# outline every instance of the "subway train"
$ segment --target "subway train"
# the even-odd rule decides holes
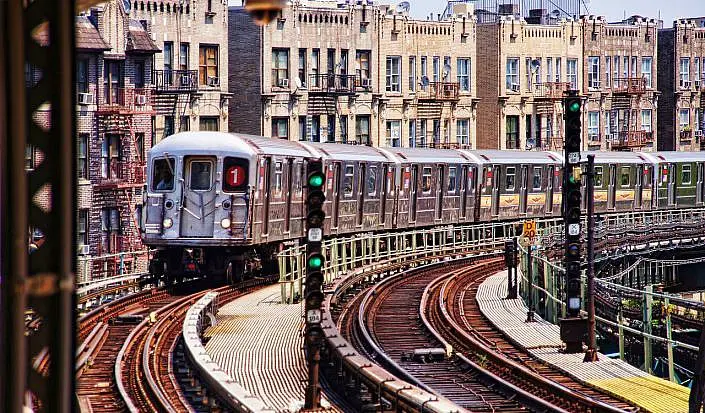
[[[304,237],[304,186],[307,163],[313,159],[322,160],[326,176],[324,236],[333,236],[490,221],[560,216],[563,154],[547,151],[467,150],[404,148],[378,148],[344,144],[300,142],[221,132],[185,132],[170,136],[153,147],[148,154],[147,181],[143,197],[141,228],[143,242],[155,251],[149,267],[152,275],[171,280],[193,275],[226,277],[232,281],[276,265],[276,254],[286,244]],[[705,152],[594,152],[596,169],[594,198],[596,213],[616,213],[623,211],[697,207],[705,203]]]

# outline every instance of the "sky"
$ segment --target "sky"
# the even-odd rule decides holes
[[[664,27],[672,27],[673,20],[684,17],[694,17],[705,16],[705,0],[700,0],[588,0],[589,14],[606,16],[608,21],[617,21],[622,20],[624,16],[639,15],[652,18],[661,18],[664,22]],[[414,17],[424,19],[431,13],[441,13],[447,4],[446,0],[408,0],[411,4],[411,13]],[[229,0],[230,5],[242,5],[241,0]],[[381,3],[395,4],[396,0],[380,0]]]

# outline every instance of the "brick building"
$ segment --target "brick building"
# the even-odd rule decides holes
[[[583,127],[583,139],[589,149],[598,150],[636,150],[645,151],[656,150],[657,135],[656,131],[657,119],[657,84],[658,76],[656,60],[658,39],[657,34],[658,22],[652,19],[634,18],[622,23],[608,23],[601,17],[583,16],[581,20],[583,27],[583,79],[581,89],[587,100],[584,108]]]
[[[283,11],[279,19],[262,28],[256,27],[241,7],[230,7],[230,89],[241,91],[232,97],[231,112],[239,115],[231,117],[230,130],[294,140],[353,143],[381,146],[436,146],[459,145],[470,147],[475,145],[474,127],[476,98],[474,75],[475,49],[475,24],[467,5],[460,6],[455,14],[439,21],[420,21],[411,19],[406,9],[374,4],[337,4],[329,2],[295,1]]]
[[[658,148],[662,150],[705,150],[703,135],[705,127],[705,117],[702,113],[705,109],[705,24],[705,18],[675,21],[672,28],[659,30],[658,35],[659,48],[658,61],[658,86],[661,93],[658,110],[658,133],[660,138]]]
[[[479,97],[477,131],[479,148],[561,150],[563,141],[563,123],[561,99],[565,90],[579,88],[583,81],[582,50],[582,23],[564,19],[554,24],[528,24],[525,20],[507,16],[495,22],[478,24],[478,65],[481,69],[478,75],[478,89]]]

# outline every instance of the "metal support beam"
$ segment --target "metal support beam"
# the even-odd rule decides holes
[[[653,286],[649,285],[645,289],[643,296],[643,302],[642,306],[643,310],[643,332],[649,335],[652,333],[652,327],[651,323],[652,319],[653,291]],[[644,336],[644,371],[652,375],[652,364],[653,360],[652,345],[652,340],[648,336]]]

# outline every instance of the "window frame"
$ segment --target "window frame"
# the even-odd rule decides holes
[[[289,79],[290,53],[289,48],[272,48],[271,85],[274,88],[284,88],[279,85],[280,80]],[[282,64],[281,59],[283,55],[284,60],[283,67],[281,67]]]
[[[390,119],[386,121],[385,131],[387,142],[390,147],[401,147],[402,139],[401,127],[402,123],[401,120],[395,119]],[[398,136],[394,137],[395,130]]]
[[[79,179],[88,180],[90,179],[90,169],[89,165],[90,153],[90,133],[79,133],[79,138],[77,154],[77,171]]]
[[[423,166],[421,176],[421,190],[422,194],[430,194],[432,190],[433,177],[432,170],[432,166]]]
[[[220,85],[219,68],[220,61],[219,56],[219,46],[212,44],[199,44],[199,85],[204,86],[208,86],[208,78],[211,77],[217,78]],[[213,59],[216,63],[210,64],[207,51],[214,51]],[[215,76],[209,76],[209,69],[215,69]]]
[[[577,89],[578,83],[578,59],[570,58],[567,61],[567,81],[571,86],[572,89]],[[572,70],[570,69],[572,65]]]
[[[354,185],[355,169],[354,165],[345,165],[343,177],[343,196],[347,198],[353,197],[354,193]]]
[[[457,174],[458,166],[448,166],[448,175],[447,194],[456,194],[458,187],[458,172]]]
[[[642,59],[641,72],[642,76],[645,80],[645,88],[652,89],[653,58],[652,56],[643,56]],[[649,71],[644,71],[647,66]],[[648,66],[646,64],[648,61]]]
[[[199,130],[202,131],[219,131],[220,125],[219,117],[217,116],[200,116],[199,119]],[[204,129],[203,126],[211,123],[215,125],[215,129]]]
[[[212,190],[214,186],[214,176],[215,162],[210,159],[194,159],[189,161],[188,179],[187,186],[190,191],[199,192],[208,192]],[[210,165],[209,174],[209,178],[210,186],[205,189],[195,189],[193,186],[193,165],[196,163],[202,163]]]
[[[401,78],[402,74],[401,65],[401,56],[387,56],[386,61],[386,91],[392,93],[401,93]],[[395,66],[398,71],[395,74]]]
[[[284,172],[284,161],[276,161],[273,166],[274,170],[273,175],[273,179],[272,192],[274,196],[281,196],[283,192],[283,184],[284,180],[283,176]]]
[[[377,186],[378,188],[377,181],[377,166],[372,166],[372,165],[368,167],[366,180],[367,182],[365,184],[367,195],[372,197],[376,196],[377,192]],[[369,185],[372,184],[372,187]]]
[[[362,144],[370,144],[371,115],[355,115],[355,136],[357,143]],[[366,131],[362,130],[361,125],[362,127],[363,123],[366,123]]]
[[[505,71],[505,85],[507,92],[516,93],[520,93],[521,86],[520,81],[519,61],[519,57],[508,57],[506,62]],[[512,89],[513,84],[517,86],[516,90]]]
[[[179,70],[185,71],[189,70],[190,64],[190,42],[180,42],[179,49]]]
[[[165,157],[161,156],[163,157],[158,157],[152,160],[151,192],[164,193],[174,192],[176,186],[175,184],[176,172],[175,168],[176,162],[176,157]],[[157,185],[158,185],[156,173],[157,173],[157,162],[161,162],[165,162],[166,165],[171,165],[170,171],[172,175],[171,189],[157,189]]]
[[[77,76],[76,74],[77,92],[80,93],[89,93],[90,87],[89,63],[89,59],[85,58],[79,58],[76,63],[77,65]]]
[[[621,166],[620,169],[620,187],[623,188],[629,188],[631,185],[631,175],[632,167],[630,166]],[[625,185],[624,180],[625,175],[627,177],[627,181]],[[626,175],[625,173],[626,170]]]
[[[539,190],[538,191],[542,190],[543,184],[543,167],[539,166],[535,166],[533,167],[532,178],[532,190],[535,191]],[[538,186],[536,185],[537,183],[537,178],[538,176]],[[538,171],[538,175],[537,176],[537,171]]]
[[[462,92],[470,92],[471,88],[471,57],[459,57],[456,62],[457,68],[457,78],[459,86],[459,90]]]
[[[692,186],[692,165],[688,164],[682,164],[681,167],[681,185],[685,185]],[[686,176],[686,166],[687,168],[688,179],[687,182],[685,178]]]
[[[505,169],[505,191],[515,191],[516,189],[516,170],[517,168],[513,166],[507,166]],[[511,187],[510,184],[510,176],[511,178]]]
[[[408,59],[409,71],[408,81],[409,83],[408,87],[409,91],[415,91],[416,87],[416,56],[411,55]]]
[[[456,140],[458,144],[463,145],[470,145],[470,120],[466,118],[464,119],[456,119]]]
[[[588,56],[588,87],[591,89],[599,89],[600,85],[600,56]]]
[[[86,208],[82,208],[78,210],[77,223],[77,243],[80,247],[80,245],[89,245],[90,215],[90,209]]]
[[[289,117],[272,117],[271,124],[272,129],[271,130],[271,134],[272,138],[284,139],[289,140]],[[283,123],[285,132],[283,136],[279,134],[280,127]]]
[[[595,166],[595,168],[594,187],[599,188],[603,187],[604,181],[603,183],[604,177],[604,170],[602,166]]]

